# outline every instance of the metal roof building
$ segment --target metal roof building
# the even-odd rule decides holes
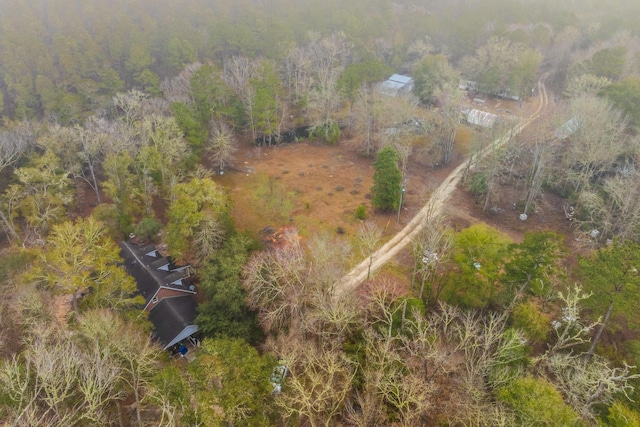
[[[392,96],[396,96],[402,93],[407,93],[411,91],[413,87],[413,79],[408,76],[397,74],[393,74],[390,78],[383,82],[379,86],[379,92]]]
[[[581,122],[577,117],[573,117],[555,130],[554,134],[557,138],[562,140],[568,138],[572,134],[579,129]]]
[[[467,119],[468,123],[476,125],[490,128],[495,124],[498,119],[497,115],[487,112],[475,109],[473,109],[468,112]]]

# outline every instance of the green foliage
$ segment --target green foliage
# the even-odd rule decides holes
[[[178,125],[183,132],[186,139],[192,148],[197,152],[202,149],[207,139],[208,135],[203,125],[199,120],[197,113],[193,111],[183,103],[173,102],[170,107]]]
[[[293,200],[294,193],[287,192],[285,187],[281,181],[272,179],[266,176],[261,176],[258,181],[255,195],[257,208],[272,216],[275,216],[280,219],[287,219],[290,215],[293,208]]]
[[[393,304],[395,305],[392,309],[393,314],[392,321],[392,332],[395,334],[400,334],[403,326],[403,321],[411,321],[415,319],[415,316],[424,316],[425,310],[425,305],[423,301],[417,298],[408,297],[399,299]]]
[[[586,60],[582,65],[582,69],[587,73],[602,77],[606,77],[610,80],[615,81],[619,80],[624,70],[626,63],[626,57],[627,51],[625,47],[621,46],[618,46],[613,48],[606,48],[594,53],[591,59]]]
[[[263,142],[271,142],[274,137],[276,137],[280,127],[280,122],[281,112],[283,108],[281,97],[283,92],[281,83],[273,65],[269,61],[263,60],[257,72],[260,78],[254,78],[250,82],[256,92],[252,100],[250,124],[254,133],[262,138]]]
[[[135,159],[139,179],[143,181],[143,186],[148,187],[147,179],[152,178],[161,191],[168,192],[179,176],[190,149],[184,139],[183,134],[174,117],[165,117],[157,115],[147,115],[133,125],[139,137],[144,143]],[[150,191],[146,191],[144,196],[151,197]]]
[[[527,347],[526,342],[521,332],[512,328],[503,331],[498,345],[492,357],[491,363],[489,365],[489,371],[486,380],[488,385],[493,388],[505,386],[520,378],[529,362],[528,355],[529,351]]]
[[[73,296],[74,307],[77,311],[77,297],[82,292],[87,294],[83,301],[83,305],[91,308],[108,307],[123,311],[141,304],[141,298],[134,295],[137,289],[133,278],[126,273],[122,266],[118,248],[108,237],[102,223],[90,217],[75,222],[67,221],[55,226],[40,257],[40,262],[34,265],[28,276],[60,293]]]
[[[362,204],[361,204],[357,206],[355,212],[355,218],[359,220],[365,220],[367,215],[366,208],[366,206]]]
[[[542,54],[536,50],[531,49],[527,49],[522,52],[515,65],[509,78],[509,87],[514,94],[523,98],[529,96],[533,87],[534,87],[538,72],[538,69],[542,61]]]
[[[483,223],[472,226],[456,234],[452,256],[455,270],[449,272],[444,279],[445,287],[442,292],[442,299],[449,303],[458,304],[467,307],[483,308],[492,303],[496,303],[502,290],[499,280],[506,252],[510,242],[509,238]]]
[[[242,106],[240,101],[226,84],[221,77],[219,69],[211,65],[202,65],[194,74],[191,78],[190,83],[190,87],[194,105],[193,107],[198,116],[199,121],[202,127],[206,128],[211,120],[217,121],[221,120],[228,123],[232,123],[238,128],[242,126],[243,115]]]
[[[511,324],[513,328],[523,331],[526,336],[531,342],[536,343],[545,342],[550,326],[550,322],[549,317],[542,313],[534,303],[530,301],[515,306],[511,315]]]
[[[370,61],[355,63],[347,66],[338,81],[338,88],[345,96],[349,100],[353,101],[358,91],[363,84],[369,85],[382,80],[392,74],[393,69],[386,64],[378,60],[370,60]]]
[[[126,151],[119,153],[109,153],[106,157],[103,163],[104,172],[106,179],[102,184],[103,190],[107,196],[111,199],[114,204],[114,209],[106,209],[103,211],[105,218],[110,218],[122,235],[127,235],[133,231],[133,219],[141,213],[141,208],[143,205],[143,191],[140,187],[140,182],[136,180],[136,176],[132,171],[134,167],[134,162],[130,155]]]
[[[309,133],[311,138],[320,138],[324,139],[328,143],[334,145],[338,142],[341,135],[341,131],[339,125],[333,120],[329,120],[329,121],[319,126],[315,126]]]
[[[36,254],[27,250],[10,250],[4,253],[3,252],[2,262],[0,265],[0,283],[5,283],[10,278],[28,268],[32,262],[34,262],[36,258]]]
[[[477,49],[475,57],[468,59],[464,65],[466,77],[475,80],[481,90],[495,94],[508,94],[522,96],[527,95],[533,86],[542,57],[540,53],[534,49],[528,48],[518,43],[514,43],[505,37],[492,36],[486,44]]]
[[[145,69],[139,74],[134,78],[136,84],[145,92],[154,96],[159,97],[163,94],[160,89],[160,79],[158,75],[154,72],[149,69]]]
[[[535,296],[544,296],[550,294],[552,290],[552,278],[560,272],[559,262],[564,258],[564,251],[563,236],[553,232],[538,232],[534,233],[526,232],[522,243],[514,243],[508,246],[509,258],[505,265],[503,283],[511,284],[515,287],[524,287]]]
[[[135,235],[147,240],[154,240],[162,227],[162,224],[154,217],[144,217],[139,223],[135,225],[133,231]]]
[[[556,426],[561,427],[575,425],[578,420],[577,414],[564,402],[561,394],[552,384],[543,379],[531,377],[524,377],[513,381],[505,387],[498,390],[496,394],[498,399],[510,408],[515,414],[520,424],[530,426]]]
[[[202,244],[213,245],[204,252],[209,252],[222,242],[223,232],[220,239],[207,239],[200,241],[196,238],[201,225],[208,224],[212,221],[220,221],[222,215],[227,209],[227,199],[225,195],[215,182],[208,178],[195,178],[188,182],[177,184],[174,188],[174,198],[169,207],[167,213],[168,221],[166,231],[166,239],[171,255],[177,260],[183,260],[188,256],[196,254],[201,248],[196,247],[194,239]],[[220,224],[219,230],[223,231]]]
[[[488,181],[486,172],[475,172],[471,177],[469,185],[469,189],[474,196],[479,197],[486,194],[488,190]]]
[[[509,40],[514,43],[518,43],[523,45],[527,45],[529,42],[529,37],[525,31],[519,28],[514,31],[510,32],[508,35]]]
[[[17,182],[9,186],[6,196],[11,202],[14,210],[8,215],[19,216],[24,220],[27,230],[41,236],[45,236],[53,225],[62,221],[66,218],[67,208],[73,199],[71,182],[67,175],[67,171],[61,168],[60,160],[52,151],[48,150],[43,154],[33,156],[28,164],[14,171]]]
[[[201,349],[196,359],[188,368],[193,381],[192,392],[195,401],[196,411],[199,423],[203,425],[228,425],[252,427],[271,426],[269,416],[272,386],[269,380],[274,363],[268,358],[259,355],[257,351],[241,339],[215,339],[206,339],[202,342]]]
[[[631,241],[620,242],[616,241],[611,245],[600,249],[589,256],[579,258],[579,273],[583,280],[584,288],[586,292],[593,292],[593,297],[585,302],[586,308],[592,309],[595,316],[604,315],[610,303],[613,302],[613,315],[609,322],[609,328],[618,329],[626,326],[637,330],[640,326],[637,314],[640,310],[640,305],[637,296],[640,291],[640,275],[637,269],[640,264],[640,245]]]
[[[613,84],[603,89],[600,93],[612,102],[615,107],[625,112],[632,125],[636,127],[640,127],[640,77],[634,76]]]
[[[446,56],[441,53],[436,55],[428,55],[417,65],[413,71],[414,84],[413,89],[414,94],[425,104],[431,104],[435,102],[434,94],[448,84],[453,85],[458,83],[459,76],[455,70],[450,65]]]
[[[402,174],[398,166],[398,153],[392,148],[388,146],[383,148],[378,152],[376,160],[374,163],[374,173],[373,177],[374,183],[371,189],[372,197],[372,204],[377,210],[386,211],[397,209],[400,202],[401,192]]]
[[[255,313],[246,306],[246,294],[241,283],[240,273],[248,258],[248,239],[241,235],[235,234],[227,239],[224,244],[206,264],[199,271],[200,285],[205,295],[205,301],[198,306],[198,314],[196,321],[202,333],[209,337],[218,338],[242,338],[253,344],[257,344],[263,337]]]
[[[601,425],[611,427],[640,427],[640,415],[638,412],[628,408],[627,406],[617,400],[609,409],[606,421],[601,423]]]
[[[161,399],[173,406],[181,416],[180,419],[184,425],[194,425],[196,416],[191,406],[191,390],[186,377],[182,370],[174,365],[166,365],[156,373],[151,381],[151,396],[152,400]]]
[[[161,59],[165,62],[169,64],[173,73],[176,74],[186,65],[197,61],[197,52],[192,42],[187,39],[176,37],[172,37],[166,45],[166,51]]]

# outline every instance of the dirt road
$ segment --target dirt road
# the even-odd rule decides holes
[[[431,219],[440,214],[446,201],[455,190],[467,167],[467,161],[463,163],[453,170],[434,192],[427,203],[403,229],[374,253],[371,268],[371,273],[375,272],[392,259],[405,247],[429,224]],[[537,119],[541,113],[548,105],[549,101],[544,83],[549,73],[544,73],[537,83],[539,95],[539,105],[536,111],[525,121],[517,125],[504,136],[498,139],[479,153],[480,158],[484,156],[489,150],[504,144],[513,136],[518,134],[527,126]],[[334,291],[335,296],[351,292],[367,278],[369,263],[368,257],[360,263],[335,284]]]

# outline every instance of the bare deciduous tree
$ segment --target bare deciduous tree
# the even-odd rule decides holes
[[[243,271],[243,285],[247,293],[247,303],[253,309],[258,310],[262,324],[267,331],[299,325],[303,314],[308,303],[310,284],[305,280],[306,264],[303,252],[299,245],[272,250],[255,254],[246,265]]]
[[[131,124],[141,119],[142,115],[142,106],[143,102],[147,97],[147,95],[137,90],[133,89],[126,93],[117,93],[113,98],[113,103],[118,113],[122,114],[126,124]]]
[[[594,97],[582,96],[572,100],[569,109],[573,123],[572,132],[569,136],[570,143],[568,143],[563,151],[563,163],[566,170],[566,178],[576,191],[588,188],[592,179],[611,169],[615,161],[627,150],[628,142],[625,132],[626,128],[626,122],[621,113],[613,108],[607,100]]]
[[[539,357],[539,361],[544,361],[562,350],[569,349],[589,341],[587,335],[600,321],[585,323],[583,319],[581,301],[590,298],[591,294],[585,293],[579,285],[575,285],[573,288],[569,288],[564,292],[558,292],[558,298],[562,303],[562,317],[552,323],[556,336],[554,341],[548,347],[547,351]]]
[[[446,220],[443,216],[429,212],[425,219],[426,225],[413,241],[411,250],[414,258],[414,267],[412,275],[412,286],[418,278],[420,286],[418,298],[423,300],[424,294],[424,289],[427,281],[432,280],[439,268],[443,266],[447,259],[453,243],[453,235],[448,229]],[[434,297],[438,299],[438,292],[436,291]]]
[[[325,38],[320,38],[320,34],[314,33],[309,34],[311,40],[306,49],[312,65],[314,83],[308,95],[309,99],[309,118],[312,128],[319,130],[318,134],[323,136],[325,140],[330,141],[331,126],[335,124],[333,114],[341,102],[341,97],[337,87],[338,79],[351,58],[352,45],[343,32],[336,32]]]
[[[208,156],[218,167],[219,173],[223,172],[225,165],[232,161],[237,150],[237,143],[233,133],[226,124],[221,122],[219,123],[212,123],[211,135],[207,149]]]
[[[637,174],[632,166],[628,164],[626,173],[605,179],[600,189],[581,191],[578,201],[581,214],[575,220],[582,230],[596,230],[600,231],[599,239],[617,238],[621,240],[634,239],[638,237],[640,222],[640,187],[637,181]]]
[[[351,389],[356,372],[354,363],[342,353],[320,348],[308,342],[297,341],[287,343],[279,352],[280,357],[286,361],[290,373],[284,391],[276,397],[276,404],[282,409],[284,418],[294,423],[307,424],[314,426],[330,426],[335,424],[337,416],[343,412],[346,397]]]
[[[285,86],[287,89],[288,101],[294,105],[299,105],[306,94],[308,93],[311,82],[311,61],[304,48],[295,46],[290,48],[283,61],[283,70]]]
[[[178,75],[172,78],[165,78],[160,84],[160,88],[162,91],[165,98],[170,102],[180,102],[188,105],[192,103],[193,101],[191,90],[191,78],[203,64],[196,62],[195,63],[187,64]]]
[[[338,281],[345,272],[348,260],[351,253],[351,247],[345,240],[338,237],[334,237],[324,232],[311,238],[308,244],[310,259],[309,279],[316,284],[322,289],[333,293],[330,287]]]
[[[358,231],[358,238],[361,253],[369,259],[367,280],[370,278],[372,262],[373,262],[373,256],[376,248],[382,236],[382,232],[376,224],[369,222],[365,222],[360,225]]]
[[[382,117],[386,112],[381,97],[382,95],[376,92],[367,85],[363,85],[359,90],[351,110],[351,125],[353,130],[358,133],[362,140],[361,149],[364,155],[368,157],[372,155],[376,150],[376,142],[378,134],[383,126],[382,121]]]
[[[38,131],[37,125],[31,122],[22,122],[9,129],[0,132],[0,172],[10,166],[14,165],[23,156],[27,154],[30,150],[34,148]]]
[[[569,404],[585,419],[595,419],[594,406],[598,404],[608,404],[612,403],[616,394],[622,394],[631,400],[630,394],[634,389],[632,381],[640,378],[640,374],[633,373],[635,366],[630,366],[625,363],[622,367],[612,368],[607,360],[596,355],[588,362],[578,355],[570,353],[554,354],[546,363],[555,380],[557,386],[567,398]]]
[[[592,74],[583,74],[570,81],[563,93],[563,94],[569,98],[574,98],[582,96],[596,96],[601,89],[611,84],[611,82],[608,78],[596,76]]]
[[[448,165],[451,160],[458,128],[460,124],[460,107],[463,95],[462,91],[452,85],[447,83],[442,89],[435,91],[434,96],[438,102],[438,113],[442,119],[440,132],[441,132],[440,138],[442,149],[442,165]]]

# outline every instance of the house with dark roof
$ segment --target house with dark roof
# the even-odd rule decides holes
[[[154,336],[163,345],[165,349],[190,336],[199,330],[195,323],[196,311],[195,288],[189,280],[190,272],[189,266],[175,266],[169,258],[162,256],[154,245],[148,245],[143,247],[122,241],[120,245],[125,270],[136,280],[139,293],[145,298],[145,305],[144,310],[149,313],[149,318],[154,326]]]
[[[196,303],[193,297],[189,295],[163,298],[149,313],[149,320],[154,324],[154,329],[153,336],[158,342],[162,343],[165,349],[170,347],[189,337],[197,332],[199,328],[194,323],[196,312]]]

